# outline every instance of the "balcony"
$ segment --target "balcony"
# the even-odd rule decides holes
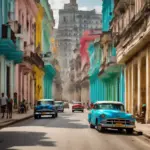
[[[150,0],[145,0],[143,3],[143,8],[142,6],[138,13],[134,15],[134,16],[127,26],[126,27],[121,34],[119,34],[115,40],[116,40],[115,45],[117,48],[117,62],[121,64],[123,64],[127,61],[133,56],[137,54],[144,46],[144,45],[148,44],[149,40],[148,41],[149,37],[150,31],[149,25],[150,21],[149,22],[150,4]],[[120,39],[118,38],[121,37]]]
[[[40,68],[44,68],[44,62],[40,56],[36,53],[32,53],[34,52],[28,50],[28,52],[27,50],[24,54],[24,60],[30,62],[30,63],[35,65]]]
[[[12,30],[8,24],[3,24],[2,27],[2,38],[0,40],[0,53],[5,56],[8,60],[12,60],[16,63],[18,63],[22,62],[23,58],[23,52],[17,48],[16,43],[16,38],[15,34]]]
[[[135,1],[134,3],[134,0],[128,1],[130,0],[116,0],[114,11],[117,15],[118,13],[121,14],[125,13],[126,10],[129,5],[134,5]]]

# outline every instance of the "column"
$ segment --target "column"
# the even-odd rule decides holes
[[[128,111],[130,111],[130,91],[131,93],[130,89],[131,91],[130,86],[130,67],[128,67]]]
[[[138,101],[137,103],[138,105],[138,109],[137,109],[139,114],[140,114],[141,108],[141,58],[138,58],[138,90],[137,95],[138,99],[137,97]]]
[[[150,123],[150,46],[147,50],[146,57],[146,113],[147,111],[146,116],[146,122],[149,123]]]
[[[3,93],[5,93],[5,60],[3,56],[0,56],[0,60],[1,70],[0,69],[1,77],[0,75],[1,79],[0,78],[1,82],[1,86],[0,84],[1,88],[1,93],[0,94]]]
[[[134,63],[132,63],[131,66],[131,112],[133,115],[134,111],[134,106],[135,108],[134,103],[134,96],[135,92],[134,94],[135,88],[135,84],[134,80],[135,82],[134,77],[135,77],[134,74]]]
[[[14,69],[14,62],[12,60],[10,63],[10,78],[9,76],[10,80],[10,97],[13,98],[14,90],[14,78],[15,80],[14,74],[15,70]]]
[[[128,90],[129,92],[128,85],[128,81],[129,83],[128,78],[128,67],[126,67],[125,70],[125,81],[126,79],[125,88],[125,103],[126,111],[128,111]]]

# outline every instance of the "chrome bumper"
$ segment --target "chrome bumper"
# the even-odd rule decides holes
[[[55,112],[35,112],[34,115],[51,115],[55,114]]]
[[[121,125],[109,124],[105,124],[101,123],[100,125],[105,128],[135,128],[135,125]]]

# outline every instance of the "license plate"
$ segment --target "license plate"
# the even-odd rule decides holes
[[[119,123],[115,123],[117,124],[114,126],[119,127],[123,127],[123,124]]]
[[[48,113],[42,112],[42,115],[44,115]]]

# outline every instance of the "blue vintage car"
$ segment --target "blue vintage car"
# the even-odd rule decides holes
[[[52,116],[52,118],[56,118],[57,116],[57,109],[56,109],[54,104],[55,104],[53,99],[42,99],[38,101],[37,100],[37,104],[34,109],[34,118],[36,119],[40,119],[41,117],[42,116],[46,116],[44,115],[48,116],[47,115]]]
[[[88,116],[88,120],[91,128],[95,128],[95,126],[97,130],[101,132],[105,130],[106,129],[110,128],[117,129],[120,131],[123,131],[121,130],[126,129],[126,132],[132,134],[135,127],[135,120],[134,116],[125,112],[124,106],[121,102],[105,101],[99,101],[94,104],[94,108],[89,112]]]
[[[58,112],[64,112],[64,102],[62,101],[55,101],[55,106]]]

